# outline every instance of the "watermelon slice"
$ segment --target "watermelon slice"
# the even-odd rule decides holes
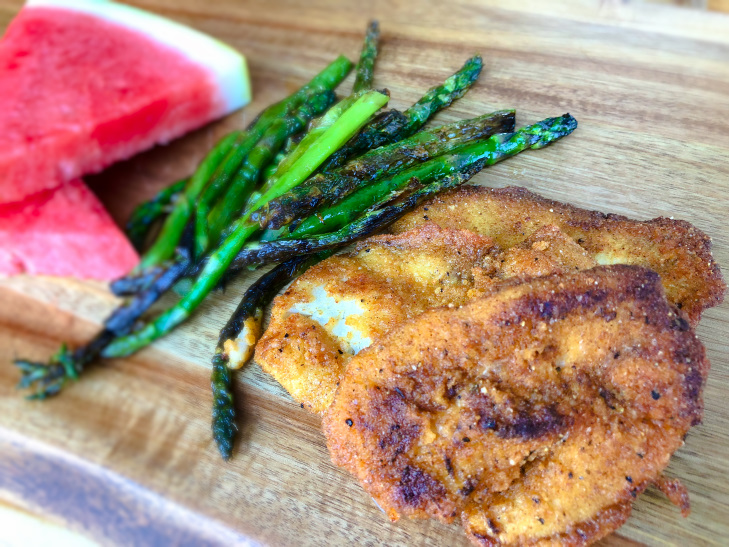
[[[125,274],[135,266],[138,261],[137,254],[93,193],[79,180],[73,180],[56,188],[38,193],[22,202],[0,206],[0,274],[13,274],[26,273],[108,280],[117,278]]]
[[[102,0],[30,0],[9,26],[0,44],[0,203],[20,202],[26,197],[103,168],[116,161],[127,158],[158,143],[164,143],[246,104],[251,96],[245,60],[238,52],[207,36],[165,19],[131,7]]]

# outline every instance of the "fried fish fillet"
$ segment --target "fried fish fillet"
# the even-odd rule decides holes
[[[395,225],[396,234],[370,238],[359,245],[354,253],[333,257],[310,269],[274,301],[270,325],[256,348],[256,361],[282,384],[296,400],[318,413],[330,406],[338,381],[352,356],[404,320],[437,306],[459,306],[483,293],[491,285],[516,276],[536,276],[580,270],[613,261],[642,264],[662,273],[669,301],[681,307],[695,323],[703,309],[720,302],[724,283],[709,251],[710,239],[687,223],[665,219],[643,222],[583,210],[547,200],[521,189],[491,190],[478,187],[465,187],[428,203]]]
[[[515,278],[493,285],[483,296],[459,308],[431,310],[401,324],[352,359],[323,424],[333,462],[354,474],[390,517],[436,518],[449,523],[460,517],[472,542],[479,545],[582,544],[593,542],[616,529],[628,518],[634,498],[649,485],[661,481],[660,474],[692,425],[700,423],[703,410],[702,392],[709,367],[704,350],[683,313],[667,301],[658,274],[642,267],[618,265],[528,279]]]
[[[577,243],[601,265],[620,264],[632,264],[647,267],[659,273],[669,300],[684,311],[693,325],[697,324],[703,311],[721,303],[726,288],[718,265],[711,256],[711,239],[686,221],[661,218],[645,221],[636,221],[622,216],[586,210],[544,198],[525,189],[515,187],[494,189],[478,186],[463,186],[455,190],[436,197],[405,216],[391,227],[393,233],[402,233],[431,221],[442,227],[468,230],[492,238],[501,248],[510,248],[522,242],[542,226],[549,225],[555,226]]]
[[[464,304],[475,286],[472,269],[483,262],[495,249],[492,240],[467,231],[443,229],[433,225],[399,236],[382,236],[371,238],[361,244],[355,254],[335,256],[311,268],[274,301],[270,324],[255,349],[256,361],[279,381],[295,399],[312,411],[321,412],[329,406],[343,370],[351,357],[393,327],[431,307]]]

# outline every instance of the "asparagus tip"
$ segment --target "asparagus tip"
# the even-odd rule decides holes
[[[211,381],[213,396],[212,432],[215,443],[222,458],[227,461],[231,458],[237,427],[235,420],[235,410],[233,402],[232,381],[232,371],[227,367],[228,356],[222,353],[216,353],[212,360],[213,367]]]
[[[61,350],[51,358],[50,363],[33,362],[22,359],[17,359],[12,363],[20,369],[21,377],[17,385],[17,389],[30,389],[34,391],[25,397],[29,400],[43,400],[58,394],[69,380],[78,380],[78,371],[75,363],[64,345]]]

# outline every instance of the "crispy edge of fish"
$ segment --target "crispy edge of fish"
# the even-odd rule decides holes
[[[497,245],[508,248],[519,244],[541,226],[548,224],[555,225],[589,251],[603,265],[625,263],[651,268],[660,274],[669,300],[684,311],[693,325],[697,324],[704,310],[723,303],[726,286],[720,268],[711,253],[711,238],[687,221],[670,219],[662,217],[644,221],[634,220],[624,216],[588,210],[545,198],[522,187],[492,188],[467,185],[437,196],[404,216],[390,227],[391,233],[397,234],[428,222],[434,222],[443,227],[471,230],[494,239]],[[606,255],[611,244],[613,252],[624,253],[621,261]],[[619,249],[621,240],[625,245],[626,249]]]

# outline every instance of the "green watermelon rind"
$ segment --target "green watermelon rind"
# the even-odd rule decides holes
[[[205,68],[210,74],[220,94],[220,98],[228,112],[235,110],[249,103],[251,98],[250,78],[246,61],[243,55],[228,45],[210,36],[186,26],[143,10],[107,0],[28,0],[25,8],[52,8],[78,11],[139,32],[152,40],[176,50],[182,54],[192,62]]]

